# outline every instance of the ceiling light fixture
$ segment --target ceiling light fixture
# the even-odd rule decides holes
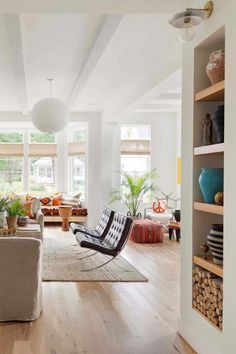
[[[65,128],[69,121],[69,112],[67,107],[64,102],[56,98],[51,97],[52,95],[52,83],[53,79],[46,79],[49,81],[50,89],[50,97],[41,100],[37,102],[34,106],[32,110],[32,121],[34,125],[39,131],[52,133],[61,131]]]
[[[176,28],[180,30],[179,38],[182,43],[185,43],[191,41],[195,37],[196,31],[196,26],[200,25],[205,19],[210,17],[213,11],[213,2],[211,1],[207,1],[203,9],[198,9],[188,8],[184,11],[176,14],[170,19],[169,24]]]

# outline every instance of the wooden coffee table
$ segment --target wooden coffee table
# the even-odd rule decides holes
[[[59,209],[59,214],[62,219],[62,231],[69,231],[69,218],[72,214],[72,206],[61,206],[57,209]]]

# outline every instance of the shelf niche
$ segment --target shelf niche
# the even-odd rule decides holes
[[[194,89],[193,102],[194,106],[193,111],[193,202],[192,237],[193,246],[192,249],[192,265],[194,270],[197,266],[202,268],[207,272],[213,273],[223,281],[223,267],[215,264],[210,256],[206,259],[197,255],[201,254],[201,245],[205,243],[211,224],[218,223],[223,223],[224,217],[224,207],[214,204],[208,204],[201,201],[202,195],[199,185],[199,176],[202,168],[213,168],[224,167],[224,143],[220,144],[214,144],[206,146],[201,146],[202,140],[202,120],[208,112],[211,116],[215,112],[217,105],[224,104],[225,94],[225,80],[210,86],[210,81],[206,74],[206,66],[209,60],[209,55],[213,52],[225,48],[225,35],[224,26],[197,46],[194,50]],[[223,311],[220,321],[220,327],[223,327]],[[195,306],[193,301],[193,310],[197,311]],[[214,326],[213,320],[209,322]],[[213,141],[216,140],[213,133]],[[208,320],[206,316],[203,317]],[[217,325],[215,328],[219,329]]]

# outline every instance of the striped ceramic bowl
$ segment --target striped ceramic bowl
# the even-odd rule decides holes
[[[208,235],[207,236],[207,243],[213,256],[213,262],[220,265],[223,265],[223,224],[212,224],[211,227],[211,229]]]

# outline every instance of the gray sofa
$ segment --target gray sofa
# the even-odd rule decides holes
[[[40,316],[41,310],[41,298],[42,276],[41,267],[42,269],[42,241],[33,238],[13,237],[0,237],[0,318],[0,322],[5,321],[31,321],[36,319]]]

